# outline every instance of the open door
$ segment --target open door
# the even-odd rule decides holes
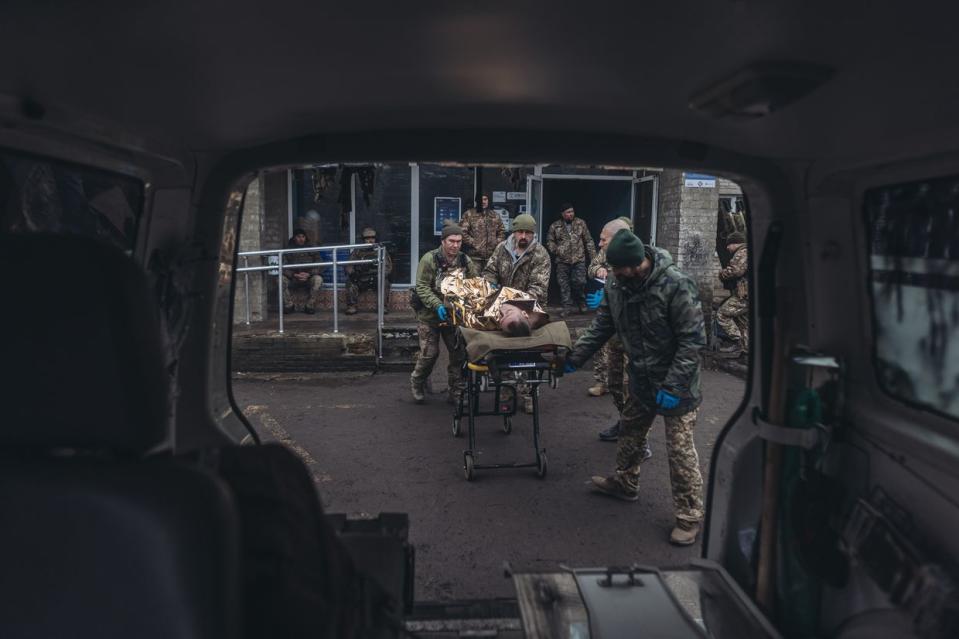
[[[654,175],[633,179],[632,184],[632,191],[630,216],[632,220],[635,234],[646,244],[656,246],[656,230],[658,207],[658,189],[659,175]]]
[[[542,176],[530,175],[527,178],[527,213],[533,216],[536,221],[537,227],[537,236],[541,242],[543,237],[542,220],[543,180]]]

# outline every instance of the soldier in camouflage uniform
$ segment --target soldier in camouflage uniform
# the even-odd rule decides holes
[[[516,217],[512,224],[513,233],[497,246],[483,271],[483,277],[492,284],[499,286],[508,286],[522,291],[534,296],[541,305],[545,308],[550,274],[550,258],[545,248],[535,240],[536,221],[531,215],[521,214]],[[519,384],[519,393],[523,398],[523,407],[526,412],[531,414],[533,410],[532,398],[528,386]]]
[[[351,315],[356,313],[359,293],[366,290],[378,291],[376,263],[368,263],[366,264],[347,265],[343,268],[348,278],[346,290],[347,304],[346,314]],[[389,292],[387,278],[392,270],[392,261],[387,253],[383,264],[385,295],[383,313],[388,314],[388,300]],[[355,249],[349,254],[348,260],[376,259],[376,249],[372,247],[368,249]],[[372,245],[376,243],[376,231],[370,227],[366,227],[362,231],[363,242]]]
[[[566,370],[571,372],[580,366],[615,333],[620,337],[629,360],[630,378],[628,394],[622,417],[615,472],[608,477],[594,476],[591,482],[600,491],[631,502],[638,499],[640,467],[649,430],[657,414],[663,415],[666,429],[668,457],[676,523],[670,535],[670,543],[688,546],[696,541],[704,514],[702,478],[693,434],[700,401],[700,350],[706,345],[702,310],[696,283],[675,266],[668,252],[654,247],[644,247],[640,239],[627,230],[620,230],[607,246],[607,258],[614,271],[606,281],[604,297],[592,324],[576,343],[566,365]]]
[[[505,230],[499,214],[489,208],[489,197],[483,193],[478,200],[478,206],[470,209],[463,214],[460,221],[460,226],[463,231],[463,244],[464,250],[476,264],[478,268],[482,269],[498,244],[505,239]]]
[[[719,272],[719,278],[725,282],[735,284],[731,294],[717,310],[717,322],[733,343],[722,346],[719,350],[723,356],[736,357],[748,351],[748,282],[747,278],[748,256],[745,235],[740,231],[733,231],[727,238],[729,252],[733,255],[726,268]]]
[[[619,336],[615,335],[608,340],[599,353],[594,356],[594,378],[597,384],[587,390],[591,396],[600,396],[609,391],[613,399],[618,418],[612,425],[599,433],[600,441],[617,442],[620,434],[622,415],[625,408],[627,392],[626,381],[627,357]],[[607,223],[601,231],[599,244],[600,249],[588,268],[588,276],[604,280],[608,278],[610,268],[606,258],[606,246],[619,230],[632,230],[631,221],[626,217],[621,217]],[[595,304],[588,299],[589,308],[597,308],[604,295],[602,290],[592,295]],[[652,453],[647,442],[643,452],[643,461],[651,457]],[[598,393],[597,387],[602,387]]]
[[[582,219],[576,217],[572,204],[563,204],[561,218],[550,226],[547,235],[547,247],[555,259],[556,277],[560,290],[564,309],[560,316],[565,317],[574,307],[574,303],[582,313],[585,307],[584,295],[585,291],[587,256],[590,261],[595,257],[596,249],[586,224]]]
[[[319,273],[319,267],[307,267],[300,269],[283,269],[282,284],[282,296],[285,314],[294,312],[299,306],[308,314],[314,314],[318,304],[323,280]],[[320,262],[317,252],[306,251],[294,253],[283,254],[283,264],[304,264]],[[299,248],[311,245],[304,229],[296,228],[288,242],[288,248]],[[306,301],[302,302],[305,295]]]
[[[449,352],[448,379],[448,401],[455,404],[462,390],[461,369],[465,360],[465,352],[456,344],[454,330],[449,321],[449,312],[442,300],[439,283],[455,268],[463,268],[466,277],[478,277],[479,272],[472,260],[461,251],[463,232],[460,227],[450,224],[443,228],[441,246],[426,253],[419,262],[415,287],[411,294],[411,303],[418,319],[419,353],[410,379],[412,396],[417,404],[425,401],[425,383],[432,371],[439,354],[439,343],[441,338]]]

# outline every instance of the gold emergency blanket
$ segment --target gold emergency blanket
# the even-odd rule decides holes
[[[531,295],[517,289],[505,287],[496,290],[488,281],[481,277],[465,278],[463,269],[456,268],[440,281],[440,290],[444,297],[445,302],[451,311],[452,324],[480,330],[499,330],[502,304],[512,302],[519,306],[528,314],[531,326],[534,328],[547,322],[548,316]]]

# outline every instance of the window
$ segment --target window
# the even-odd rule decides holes
[[[135,243],[137,223],[143,207],[143,184],[138,180],[85,167],[4,151],[0,155],[0,230],[12,232],[47,232],[78,235],[96,238],[131,252]]]
[[[876,341],[875,348],[877,374],[881,387],[895,397],[952,417],[959,417],[959,177],[949,177],[876,188],[865,193],[864,210],[869,236],[870,280]]]

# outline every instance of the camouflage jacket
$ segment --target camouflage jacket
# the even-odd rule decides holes
[[[283,265],[313,263],[321,261],[319,253],[312,251],[303,251],[305,252],[289,253],[283,254]],[[307,272],[311,275],[319,275],[320,267],[309,267],[300,269],[286,268],[283,269],[284,276],[291,277],[294,273],[301,272]],[[289,243],[287,248],[301,248],[293,243]]]
[[[568,360],[578,368],[614,334],[620,337],[628,358],[630,377],[630,390],[645,406],[654,407],[657,390],[664,389],[680,398],[680,404],[673,410],[658,409],[659,413],[669,415],[683,414],[698,406],[701,400],[700,383],[700,351],[706,344],[704,321],[697,286],[693,280],[678,269],[667,251],[654,247],[646,247],[646,254],[653,262],[652,270],[645,280],[637,285],[621,283],[612,273],[607,279],[604,298],[591,325],[576,343]]]
[[[748,298],[748,280],[747,276],[748,260],[747,246],[743,243],[734,253],[727,266],[719,272],[719,278],[725,282],[730,281],[735,283],[734,294],[741,299],[744,300]]]
[[[519,258],[515,258],[515,236],[511,235],[508,239],[498,245],[483,270],[483,277],[490,283],[514,288],[534,296],[541,305],[546,306],[551,264],[549,255],[544,247],[534,240]]]
[[[547,235],[547,248],[560,263],[575,264],[581,262],[591,261],[596,253],[595,245],[585,222],[580,218],[574,218],[571,224],[571,229],[567,230],[565,221],[561,219],[556,221],[549,227]]]
[[[460,267],[465,269],[465,277],[476,277],[480,275],[475,264],[469,257],[461,252],[452,263],[447,262],[440,247],[426,253],[421,259],[418,265],[415,292],[424,307],[416,311],[417,319],[421,322],[435,325],[439,323],[436,311],[442,303],[442,294],[440,290],[440,282],[452,269]]]
[[[349,279],[353,281],[376,282],[376,263],[368,263],[366,264],[347,265],[343,268],[347,274]],[[376,259],[376,252],[375,248],[360,248],[351,251],[348,258],[349,260],[372,259]],[[392,270],[392,261],[387,252],[384,262],[384,276],[388,277]]]
[[[599,250],[593,257],[587,268],[587,277],[596,278],[598,277],[597,272],[600,268],[604,268],[608,271],[610,271],[610,267],[606,259],[606,251],[605,248]]]
[[[490,257],[497,245],[505,239],[506,234],[499,214],[490,208],[482,212],[470,208],[461,218],[460,225],[463,229],[463,245],[468,255],[484,263]]]

